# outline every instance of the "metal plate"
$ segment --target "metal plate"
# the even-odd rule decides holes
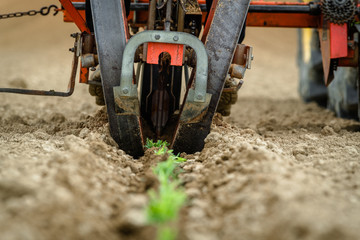
[[[120,79],[123,55],[128,34],[127,29],[126,17],[122,0],[91,0],[91,7],[98,53],[101,70],[102,83],[108,115],[111,135],[122,150],[135,157],[141,156],[143,152],[139,123],[139,117],[132,115],[118,115],[116,112],[116,105],[114,99],[113,87],[120,85]]]
[[[232,1],[224,0],[219,0],[215,12],[211,26],[205,42],[205,46],[209,57],[209,65],[208,76],[207,93],[213,94],[212,95],[208,110],[201,122],[197,123],[189,124],[185,122],[180,122],[177,136],[174,142],[173,147],[176,152],[184,152],[191,153],[202,150],[204,146],[204,139],[209,134],[212,121],[224,84],[233,56],[236,47],[243,27],[248,10],[250,2],[249,0],[236,0]]]

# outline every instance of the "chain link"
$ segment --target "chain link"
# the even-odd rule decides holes
[[[47,7],[43,7],[38,11],[34,10],[30,10],[26,12],[19,12],[4,14],[0,14],[0,20],[4,19],[15,18],[26,16],[34,16],[38,14],[40,14],[43,16],[45,16],[49,14],[52,8],[53,9],[54,9],[53,17],[54,16],[58,14],[58,7],[55,5],[51,5]]]

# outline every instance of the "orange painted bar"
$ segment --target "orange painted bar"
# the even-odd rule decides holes
[[[86,24],[85,18],[77,11],[70,0],[59,0],[62,5],[66,11],[71,17],[75,23],[81,31],[82,32],[86,32],[90,34],[90,31]]]
[[[316,16],[307,14],[289,13],[248,13],[247,22],[247,26],[258,27],[277,27],[300,28],[320,28],[320,16]]]
[[[348,44],[347,35],[348,37],[347,30],[347,24],[337,25],[339,24],[330,23],[330,42],[331,40],[330,49],[330,58],[332,59],[346,57],[348,56]]]
[[[178,44],[162,43],[158,43],[150,42],[148,43],[147,52],[147,63],[152,64],[158,64],[159,62],[159,56],[162,52],[166,52],[170,54],[171,58],[171,65],[174,66],[182,66],[183,62],[183,59],[184,45]]]

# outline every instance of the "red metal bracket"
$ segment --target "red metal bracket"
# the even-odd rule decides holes
[[[79,12],[73,5],[71,1],[69,0],[59,0],[62,5],[67,12],[68,12],[70,16],[73,20],[77,26],[81,31],[82,32],[86,32],[90,34],[91,33],[88,27],[87,26],[86,22]]]
[[[78,82],[87,84],[88,83],[89,71],[89,70],[90,69],[86,68],[81,67],[80,70],[80,81]]]
[[[333,73],[333,69],[331,67],[331,60],[334,59],[340,59],[338,60],[344,59],[344,61],[340,61],[342,66],[347,63],[351,65],[354,63],[343,58],[351,57],[350,55],[354,53],[348,49],[347,28],[347,24],[339,25],[327,22],[323,22],[322,26],[319,30],[319,35],[321,48],[322,60],[324,72],[324,78],[326,86],[330,84],[334,77]]]
[[[347,24],[337,25],[339,24],[330,23],[330,58],[332,59],[346,57],[348,56],[348,44],[347,35],[348,37],[347,30]]]
[[[73,5],[71,1],[72,0],[59,0],[62,5],[66,11],[70,16],[81,32],[87,32],[85,33],[91,34],[90,30],[87,26],[85,19],[83,18],[79,12]],[[80,83],[87,83],[88,81],[89,74],[89,70],[90,69],[81,67],[80,70]]]
[[[213,0],[208,16],[205,24],[203,35],[201,40],[204,44],[206,40],[206,38],[208,33],[214,16],[216,8],[218,1],[219,0]]]
[[[183,60],[184,49],[184,45],[179,44],[163,43],[156,43],[150,42],[148,43],[147,54],[147,63],[152,64],[158,64],[159,62],[159,55],[164,52],[170,53],[171,57],[171,65],[176,66],[182,66]]]
[[[301,28],[316,28],[320,27],[320,18],[321,17],[307,14],[295,13],[248,13],[247,22],[247,26],[256,27],[278,27]]]

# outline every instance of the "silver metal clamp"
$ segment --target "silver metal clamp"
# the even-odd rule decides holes
[[[149,42],[160,43],[164,43],[181,44],[189,46],[195,50],[197,62],[196,69],[195,87],[194,93],[189,95],[187,101],[199,102],[204,103],[207,97],[207,92],[208,62],[208,58],[206,50],[202,42],[197,38],[191,34],[180,32],[170,32],[150,30],[141,32],[135,35],[128,41],[123,54],[121,77],[120,86],[114,88],[114,92],[120,96],[127,97],[137,97],[137,84],[132,84],[133,76],[133,63],[136,50],[141,44]]]

